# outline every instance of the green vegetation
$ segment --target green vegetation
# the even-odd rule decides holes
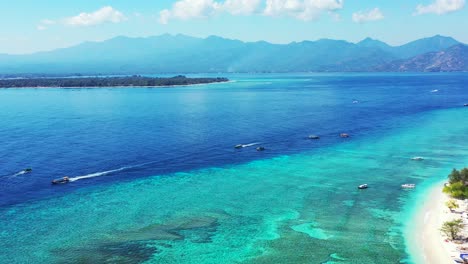
[[[212,83],[229,81],[227,78],[190,78],[180,75],[168,78],[158,78],[144,77],[137,75],[124,77],[81,77],[59,78],[29,78],[7,79],[0,79],[0,88],[13,88],[36,87],[62,87],[60,88],[69,87],[120,87],[143,86],[147,86],[151,87],[162,86],[187,85]]]
[[[460,207],[459,206],[457,202],[455,200],[451,199],[445,203],[446,205],[450,210],[451,211],[453,212],[455,208],[456,209]]]
[[[451,197],[459,199],[464,199],[468,198],[468,168],[465,168],[460,171],[453,169],[451,173],[448,177],[449,181],[449,184],[444,187],[443,191],[451,196]]]
[[[461,230],[463,229],[463,221],[460,219],[456,219],[456,220],[444,222],[441,229],[440,229],[449,239],[454,240],[458,238]]]

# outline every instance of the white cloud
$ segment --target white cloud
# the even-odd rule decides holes
[[[384,16],[378,7],[373,9],[368,11],[360,11],[352,14],[352,20],[357,23],[362,23],[384,19]]]
[[[175,19],[186,20],[194,18],[202,18],[210,16],[215,14],[220,8],[220,4],[212,0],[182,0],[177,2],[173,5],[171,10],[165,9],[160,12],[160,23],[167,24],[169,20],[175,18]]]
[[[169,21],[171,17],[171,12],[167,9],[165,9],[160,12],[159,21],[162,24],[168,24]]]
[[[106,6],[96,11],[91,13],[87,13],[83,12],[78,15],[73,17],[65,18],[64,23],[68,25],[77,26],[89,26],[96,25],[108,22],[113,23],[119,23],[126,20],[126,17],[119,11],[110,6]]]
[[[343,4],[344,0],[266,0],[266,7],[264,11],[264,15],[271,16],[290,16],[302,20],[306,21],[316,19],[325,11],[332,12],[343,8]]]
[[[222,5],[222,9],[234,15],[246,15],[251,14],[257,12],[260,5],[262,1],[260,0],[226,0]]]
[[[56,23],[55,21],[48,19],[44,19],[40,21],[41,24],[48,25],[52,25]]]
[[[172,19],[186,20],[196,18],[204,18],[225,12],[235,15],[246,15],[258,13],[268,16],[288,16],[307,21],[318,18],[318,16],[324,12],[330,13],[343,8],[343,4],[344,0],[259,0],[227,0],[223,1],[209,0],[179,0],[173,5],[171,9],[165,9],[160,12],[159,20],[162,24],[166,24]]]
[[[41,24],[37,25],[36,29],[37,27],[37,30],[42,31],[47,29],[47,27]]]
[[[57,24],[55,23],[57,22],[49,19],[45,19],[41,20],[37,26],[36,25],[37,30],[43,31],[44,30],[49,29],[47,28],[51,25]]]
[[[418,15],[432,13],[440,15],[461,10],[465,5],[465,0],[436,0],[436,1],[428,5],[418,5],[414,14],[412,15]]]
[[[180,0],[173,5],[171,9],[165,9],[160,12],[159,23],[166,24],[172,19],[186,20],[196,18],[206,18],[223,12],[227,12],[234,15],[248,15],[257,12],[262,0],[227,0],[223,2],[219,2],[212,0]]]

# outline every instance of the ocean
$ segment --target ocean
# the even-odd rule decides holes
[[[444,179],[451,169],[468,166],[468,106],[468,73],[380,74],[225,74],[233,81],[225,83],[172,88],[0,89],[0,263],[414,263],[414,252],[408,251],[406,227],[425,192],[431,185]],[[52,185],[51,180],[68,175],[72,181],[63,185]],[[412,191],[401,190],[403,183],[413,183],[418,186]],[[370,187],[359,191],[357,186],[366,183]],[[321,136],[316,140],[307,139],[310,134]],[[410,160],[416,156],[425,157],[422,161]],[[348,133],[350,138],[341,138],[339,133]],[[246,146],[239,149],[233,147],[239,143]],[[256,151],[261,145],[266,150]]]

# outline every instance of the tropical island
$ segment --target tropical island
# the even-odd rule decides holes
[[[191,78],[181,75],[167,78],[153,77],[146,77],[138,75],[132,75],[134,76],[116,77],[80,77],[56,78],[26,78],[4,79],[0,79],[0,88],[20,88],[43,87],[71,88],[76,87],[86,87],[90,88],[101,87],[152,87],[175,86],[180,86],[226,82],[230,80],[224,77],[204,78]]]

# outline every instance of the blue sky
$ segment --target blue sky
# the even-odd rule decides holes
[[[203,37],[214,35],[247,41],[264,40],[275,43],[287,43],[292,41],[313,40],[324,38],[341,39],[354,42],[370,37],[384,41],[392,45],[399,45],[419,38],[432,36],[438,34],[453,37],[460,41],[468,43],[466,28],[468,24],[468,9],[465,5],[465,0],[297,0],[134,0],[77,0],[73,1],[53,0],[18,0],[12,1],[0,0],[0,53],[28,53],[71,46],[86,41],[100,41],[121,35],[135,37],[142,37],[167,33],[175,34],[180,33],[193,36]]]

